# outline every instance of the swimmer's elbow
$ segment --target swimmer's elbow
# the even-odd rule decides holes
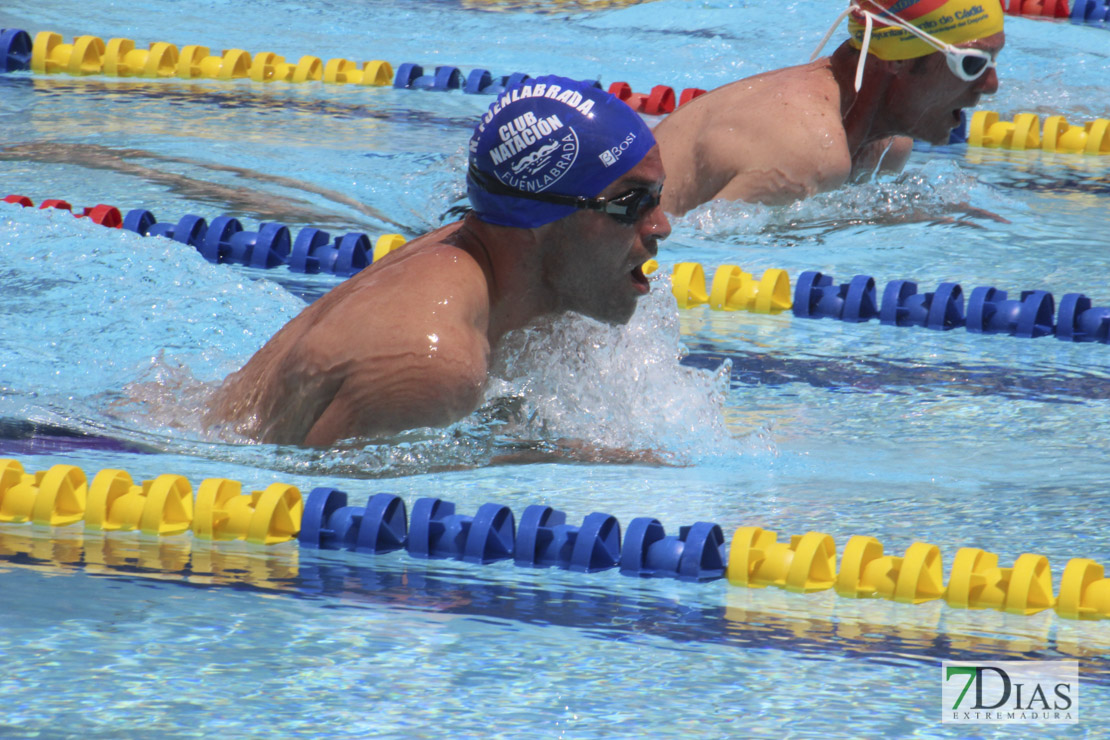
[[[736,177],[713,198],[716,199],[754,203],[770,206],[784,206],[814,195],[820,190],[815,182],[791,178],[778,171],[768,171],[755,176],[746,175]]]
[[[312,426],[303,441],[306,446],[327,446],[339,440],[354,437],[381,438],[420,427],[443,427],[458,421],[476,409],[482,400],[487,379],[485,356],[478,363],[472,358],[429,358],[416,367],[398,369],[388,378],[351,375],[340,391]]]

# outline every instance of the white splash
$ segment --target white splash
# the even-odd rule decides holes
[[[677,309],[665,276],[652,279],[652,291],[641,303],[628,326],[611,326],[574,314],[550,317],[507,336],[495,355],[486,401],[509,396],[521,396],[529,429],[543,439],[575,438],[597,449],[654,450],[663,461],[682,462],[695,454],[737,452],[723,415],[730,368],[728,362],[715,372],[683,366],[679,362],[685,351],[680,339]]]

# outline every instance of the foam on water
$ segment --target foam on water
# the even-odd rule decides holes
[[[506,337],[494,361],[495,380],[488,395],[522,395],[528,424],[546,439],[565,437],[586,440],[603,448],[658,450],[666,460],[685,460],[696,451],[722,453],[736,450],[722,416],[731,364],[726,361],[716,373],[679,365],[685,350],[680,338],[677,310],[666,278],[654,278],[652,288],[627,326],[610,326],[573,314],[550,318]]]
[[[946,222],[965,221],[970,227],[998,220],[989,209],[998,206],[998,197],[956,162],[949,159],[933,159],[919,166],[911,166],[898,175],[880,175],[782,207],[770,207],[757,204],[716,200],[702,205],[675,222],[708,239],[742,243],[763,235],[787,237],[792,244],[808,237],[847,226],[926,222]]]

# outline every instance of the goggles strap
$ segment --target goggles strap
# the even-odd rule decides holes
[[[604,208],[604,201],[598,204],[598,199],[552,193],[525,191],[508,186],[478,170],[474,165],[470,164],[468,168],[468,175],[478,186],[495,195],[502,195],[574,207],[580,209],[589,209],[598,210]]]
[[[847,16],[854,9],[858,7],[853,3],[837,17],[832,25],[825,34],[817,47],[811,55],[809,61],[811,62],[815,60],[823,49],[827,44],[832,35]]]
[[[870,43],[873,27],[873,15],[868,11],[861,10],[865,18],[865,27],[854,83],[855,92],[859,92],[862,84],[862,80]]]

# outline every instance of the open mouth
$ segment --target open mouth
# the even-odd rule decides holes
[[[641,264],[633,268],[630,273],[634,284],[640,292],[645,294],[650,291],[649,281],[643,270],[643,265]]]

